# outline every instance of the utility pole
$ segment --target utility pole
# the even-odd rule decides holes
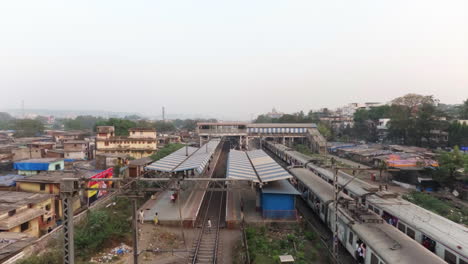
[[[133,262],[134,264],[138,264],[138,229],[137,210],[138,210],[137,203],[137,198],[135,197],[133,198],[132,199],[132,210],[133,230]]]
[[[74,257],[74,238],[73,203],[72,199],[74,190],[74,186],[75,182],[69,179],[64,179],[61,185],[62,210],[63,214],[64,241],[64,258],[63,264],[75,264]]]

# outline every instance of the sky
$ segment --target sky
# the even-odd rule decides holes
[[[247,120],[258,114],[268,112],[274,107],[283,112],[339,107],[352,102],[385,102],[408,93],[433,95],[444,103],[460,103],[468,97],[468,1],[464,0],[361,0],[323,1],[299,0],[173,1],[155,1],[83,0],[77,1],[0,1],[0,109],[20,107],[23,99],[26,108],[92,110],[136,112],[148,115],[159,115],[164,105],[168,114],[187,114],[209,116],[225,119]]]

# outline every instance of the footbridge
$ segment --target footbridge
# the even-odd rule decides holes
[[[200,144],[208,141],[212,138],[226,137],[233,138],[238,143],[240,148],[248,150],[250,141],[257,139],[273,140],[286,145],[292,145],[296,143],[300,143],[308,146],[313,152],[322,153],[326,152],[326,140],[320,133],[317,128],[317,125],[313,123],[259,123],[237,122],[220,122],[216,123],[197,123],[197,131],[200,138]]]

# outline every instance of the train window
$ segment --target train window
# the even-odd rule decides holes
[[[369,204],[368,206],[369,210],[373,211],[374,210],[373,206]]]
[[[379,215],[380,215],[380,210],[376,208],[374,208],[374,212]]]
[[[446,261],[450,264],[457,264],[457,259],[456,255],[446,250],[445,249],[445,253],[444,260]]]
[[[468,264],[468,262],[463,260],[463,259],[460,258],[459,260],[459,264]]]
[[[398,228],[401,232],[406,233],[406,226],[400,222],[398,222]]]
[[[353,245],[353,234],[350,230],[349,232],[349,236],[348,243],[351,245]]]
[[[373,253],[371,253],[371,259],[370,263],[373,264],[379,264],[379,260],[377,256]]]
[[[415,239],[415,231],[412,229],[408,227],[407,226],[407,231],[406,233],[410,238]]]

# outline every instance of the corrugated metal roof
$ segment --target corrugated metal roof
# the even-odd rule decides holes
[[[251,164],[246,152],[243,151],[231,150],[228,157],[227,174],[227,178],[243,180],[251,180],[255,182],[260,182]]]
[[[188,152],[189,156],[186,156],[186,149],[185,147],[178,150],[162,159],[155,162],[145,167],[148,170],[153,170],[163,172],[173,172],[184,171],[194,169],[200,174],[204,169],[220,142],[220,139],[212,139],[206,144],[199,148],[188,147]]]
[[[296,195],[300,195],[300,193],[286,180],[278,180],[280,181],[276,181],[270,182],[262,188],[262,193],[271,194],[285,194]]]
[[[182,171],[194,169],[199,173],[201,173],[206,165],[207,165],[209,160],[219,144],[221,140],[217,139],[212,139],[206,144],[201,147],[192,154],[189,158],[185,160],[178,166],[173,171]]]
[[[151,170],[166,172],[170,172],[185,160],[189,157],[187,156],[186,155],[186,147],[184,147],[180,149],[161,159],[146,166],[146,169]],[[188,152],[189,156],[199,149],[198,148],[190,147],[188,147]]]
[[[247,154],[253,165],[255,170],[262,182],[274,181],[278,180],[287,179],[292,177],[288,172],[277,163],[267,154],[262,150],[254,150],[247,152]]]

